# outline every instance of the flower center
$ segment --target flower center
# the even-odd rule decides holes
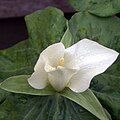
[[[58,65],[61,66],[65,65],[64,64],[64,58],[61,58],[59,61]]]

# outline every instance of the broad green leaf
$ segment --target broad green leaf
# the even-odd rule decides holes
[[[1,50],[0,53],[0,81],[2,81],[7,78],[14,75],[26,74],[30,74],[32,73],[34,64],[35,64],[36,58],[38,55],[34,49],[29,47],[29,43],[27,39],[26,41],[21,42],[16,45],[15,45],[12,47],[5,50]]]
[[[12,47],[5,50],[1,50],[0,53],[0,82],[9,77],[16,75],[26,74],[30,74],[32,73],[34,64],[35,64],[36,58],[38,55],[35,51],[35,50],[29,47],[28,46],[28,41],[26,41],[28,40],[24,41]],[[5,98],[7,97],[8,93],[0,89],[0,102],[2,103]]]
[[[40,90],[32,88],[29,84],[27,80],[30,76],[31,75],[22,75],[18,76],[15,76],[11,77],[6,80],[5,80],[1,83],[0,88],[2,88],[4,90],[9,91],[7,92],[19,93],[33,95],[51,95],[55,94],[55,92],[53,88],[49,86],[48,86],[44,89]]]
[[[43,97],[36,96],[32,96],[17,94],[11,94],[5,99],[4,103],[0,105],[0,120],[98,120],[97,118],[87,111],[78,105],[73,102],[72,101],[60,96],[61,95],[51,96],[41,96]]]
[[[119,52],[120,54],[120,24],[120,20],[119,18],[114,16],[115,17],[102,18],[92,15],[87,12],[81,13],[83,12],[78,12],[80,13],[76,13],[69,22],[69,26],[71,33],[73,36],[74,41],[77,42],[82,39],[84,38],[88,38],[89,39],[94,40],[105,46],[113,49]],[[113,74],[117,76],[120,76],[120,56],[119,56],[116,62],[108,69],[107,73]]]
[[[42,10],[37,11],[31,14],[26,16],[25,18],[28,31],[29,35],[29,39],[30,45],[38,51],[38,53],[39,53],[48,46],[53,43],[58,42],[60,41],[64,33],[64,31],[66,28],[66,20],[64,16],[63,12],[56,8],[50,7],[48,7]]]
[[[61,95],[71,100],[80,105],[86,109],[97,117],[102,120],[109,120],[109,119],[106,115],[103,108],[95,96],[92,92],[90,89],[89,91],[89,89],[82,93],[76,93],[69,89],[65,89],[62,93],[61,91]]]
[[[116,120],[120,120],[120,77],[118,77],[111,75],[107,74],[103,74],[101,75],[100,75],[94,78],[94,79],[91,85],[91,88],[99,99],[100,101],[103,105],[109,112],[111,114],[112,114],[113,119]]]
[[[81,12],[87,11],[95,15],[104,17],[111,16],[116,15],[114,14],[120,13],[120,0],[69,0],[70,5],[77,11],[83,11]]]
[[[1,83],[0,88],[9,92],[25,94],[32,95],[37,95],[41,96],[46,95],[55,95],[56,93],[52,87],[51,86],[47,86],[47,87],[41,90],[35,89],[30,86],[27,81],[27,79],[31,76],[27,75],[19,75],[21,76],[17,76],[11,77]],[[65,89],[61,94],[62,96],[66,97],[82,106],[82,107],[86,109],[97,117],[103,120],[107,120],[107,118],[105,112],[104,112],[102,107],[95,96],[94,95],[90,90],[87,90],[86,92],[78,94],[73,92],[69,89]],[[59,102],[59,97],[58,100]]]
[[[2,101],[3,103],[6,98],[10,93],[1,89],[0,90],[0,103],[1,105]]]

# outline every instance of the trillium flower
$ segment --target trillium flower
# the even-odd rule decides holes
[[[53,88],[57,91],[62,91],[65,87],[69,87],[72,91],[77,92],[83,92],[88,89],[91,81],[93,77],[99,74],[104,72],[116,59],[117,58],[119,53],[111,49],[105,47],[101,45],[96,42],[86,39],[84,39],[66,49],[65,48],[63,44],[61,42],[51,45],[42,52],[34,68],[34,72],[28,80],[28,82],[33,88],[37,89],[41,89],[45,88],[48,84],[51,84]]]

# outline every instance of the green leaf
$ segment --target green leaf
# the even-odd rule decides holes
[[[5,50],[1,50],[0,53],[0,81],[2,81],[7,78],[11,76],[23,74],[31,74],[33,70],[33,67],[37,58],[36,58],[38,55],[34,49],[30,47],[29,48],[29,44],[28,40],[24,40],[26,41],[21,42],[16,45],[15,45],[12,47]]]
[[[73,43],[74,45],[74,42],[73,37],[70,30],[69,29],[68,20],[67,22],[66,25],[67,23],[67,28],[61,40],[61,41],[64,45],[66,49],[67,48],[71,46]]]
[[[109,112],[112,116],[114,120],[120,120],[120,86],[119,88],[120,84],[120,77],[117,77],[112,75],[106,74],[101,74],[103,75],[96,76],[93,81],[91,85],[91,88],[96,95],[99,99],[100,101],[103,105]]]
[[[80,106],[76,104],[73,102],[72,101],[60,96],[61,95],[51,96],[31,96],[19,94],[11,94],[5,99],[4,103],[0,105],[0,120],[98,120],[97,118]]]
[[[33,71],[33,67],[37,58],[35,58],[39,55],[37,54],[36,54],[35,50],[29,47],[28,45],[28,41],[26,41],[28,40],[24,41],[12,47],[5,50],[1,50],[0,53],[0,82],[9,77],[16,75],[27,74],[31,74]],[[0,102],[2,103],[7,96],[9,94],[1,89],[0,90]]]
[[[88,12],[93,14],[95,15],[104,17],[111,16],[112,16],[120,12],[120,0],[69,0],[69,2],[73,8],[77,11],[83,11],[81,12],[88,11]]]
[[[55,92],[53,88],[49,86],[48,86],[44,89],[40,90],[32,88],[29,84],[27,80],[30,76],[31,75],[22,75],[18,76],[15,76],[11,77],[6,80],[5,80],[1,83],[0,88],[2,88],[4,90],[9,91],[7,92],[19,93],[33,95],[51,95],[55,94]]]
[[[26,16],[25,19],[29,35],[29,39],[30,45],[38,51],[39,54],[43,49],[44,49],[51,44],[56,42],[60,42],[61,39],[64,33],[64,31],[66,28],[66,20],[64,16],[63,12],[56,8],[50,7],[48,7],[42,10],[37,11],[31,14]]]
[[[82,93],[76,93],[71,90],[67,88],[66,90],[65,88],[65,90],[61,92],[61,95],[71,100],[80,105],[86,109],[97,117],[102,120],[109,120],[109,119],[106,115],[103,108],[95,96],[92,92],[90,89],[89,91],[89,89]]]
[[[55,95],[56,93],[52,87],[51,86],[47,86],[47,87],[41,90],[35,89],[33,88],[29,85],[27,79],[31,76],[27,75],[19,75],[21,76],[17,76],[11,77],[1,83],[0,88],[9,92],[25,94],[32,95],[41,95],[39,96],[48,95]],[[98,102],[96,97],[94,95],[90,90],[87,90],[86,92],[79,94],[73,92],[69,89],[65,89],[64,91],[60,93],[62,96],[66,97],[82,106],[82,107],[86,109],[97,117],[104,120],[104,119],[106,120],[107,120],[107,118],[105,114],[102,107],[99,102]],[[104,118],[106,117],[106,119]],[[59,98],[58,99],[59,101]]]
[[[6,98],[10,93],[1,89],[0,90],[0,104],[2,104],[2,101],[3,103]]]

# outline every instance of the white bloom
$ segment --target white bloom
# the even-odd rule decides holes
[[[96,42],[86,39],[84,39],[66,49],[62,43],[56,43],[52,45],[51,45],[42,52],[35,66],[34,71],[34,72],[28,80],[29,84],[34,88],[37,89],[41,89],[46,88],[47,84],[51,84],[56,91],[60,91],[67,87],[76,92],[82,92],[89,88],[90,83],[93,77],[99,74],[104,72],[116,59],[117,58],[119,53],[111,49],[105,47],[101,45]]]

